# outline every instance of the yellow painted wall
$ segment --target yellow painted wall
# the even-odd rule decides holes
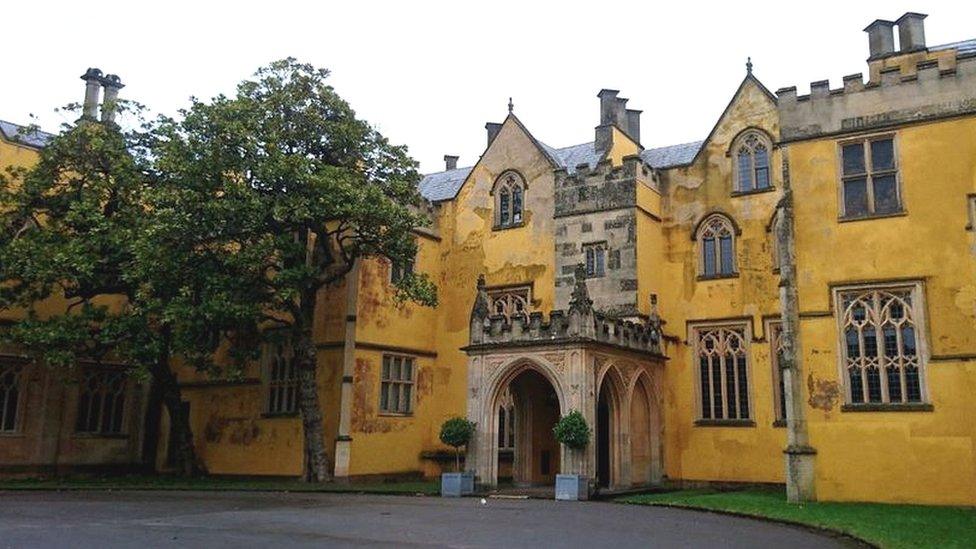
[[[760,128],[775,137],[779,133],[775,105],[752,80],[746,80],[692,166],[672,170],[664,176],[664,219],[662,237],[653,236],[659,224],[639,217],[640,238],[652,245],[640,244],[641,274],[654,282],[646,287],[659,294],[659,312],[666,322],[665,333],[679,339],[669,346],[666,376],[664,425],[666,441],[664,452],[665,473],[671,478],[695,480],[782,482],[785,429],[773,427],[774,415],[771,362],[762,322],[764,315],[778,314],[777,278],[772,269],[771,236],[766,229],[780,195],[780,173],[771,168],[774,191],[732,197],[732,158],[727,153],[737,134],[750,127]],[[700,407],[697,398],[697,369],[689,322],[736,319],[752,326],[752,338],[749,344],[749,385],[754,427],[696,426]],[[712,212],[725,212],[740,228],[736,243],[738,277],[725,279],[699,280],[699,249],[691,237],[699,221]],[[778,166],[779,154],[774,151],[770,166]]]
[[[808,391],[813,390],[810,400],[819,404],[809,410],[810,432],[817,455],[817,490],[822,499],[912,501],[928,503],[976,504],[976,410],[972,396],[976,391],[976,266],[974,260],[974,232],[968,231],[967,196],[976,189],[976,119],[971,117],[900,128],[894,132],[905,216],[838,223],[838,141],[829,139],[790,144],[789,153],[796,199],[800,310],[809,316],[801,321]],[[838,332],[830,285],[895,279],[921,279],[924,284],[927,347],[930,358],[925,369],[933,412],[842,412],[843,386],[839,368]],[[831,316],[812,316],[822,312]]]

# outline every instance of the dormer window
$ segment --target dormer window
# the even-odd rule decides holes
[[[506,171],[496,181],[494,190],[495,200],[495,228],[504,228],[520,226],[523,222],[524,194],[525,184],[523,178],[515,171]]]
[[[764,135],[757,131],[749,131],[738,138],[733,146],[735,193],[746,193],[767,190],[772,188],[770,173],[770,143]]]

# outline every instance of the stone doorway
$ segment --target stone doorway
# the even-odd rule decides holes
[[[554,484],[555,475],[560,469],[560,448],[553,434],[553,428],[560,416],[559,400],[554,387],[542,374],[533,369],[526,369],[514,377],[509,383],[500,400],[498,417],[499,465],[499,481],[509,478],[514,486],[522,487]],[[511,463],[507,465],[506,454],[511,454]]]

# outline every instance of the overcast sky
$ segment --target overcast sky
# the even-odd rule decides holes
[[[296,2],[283,0],[254,2],[72,0],[64,2],[32,1],[6,2],[2,10],[4,47],[0,104],[0,119],[23,124],[34,120],[50,132],[69,119],[54,108],[83,98],[81,75],[89,66],[120,75],[126,85],[121,96],[139,101],[159,113],[175,114],[191,95],[202,98],[233,92],[235,84],[269,61],[289,56],[332,70],[331,83],[355,110],[394,142],[406,144],[424,172],[441,171],[444,153],[460,155],[460,165],[472,165],[484,150],[486,121],[503,121],[509,96],[514,98],[515,112],[539,140],[558,147],[591,141],[598,118],[597,92],[602,88],[619,89],[631,108],[642,109],[642,141],[646,148],[704,139],[744,75],[746,58],[751,55],[756,76],[773,91],[792,84],[806,94],[810,82],[830,78],[832,88],[840,86],[842,75],[866,71],[867,37],[861,30],[875,18],[894,20],[906,11],[927,12],[926,35],[929,46],[976,37],[976,3],[963,1],[908,1],[732,2],[557,2],[511,1],[454,2],[396,1]]]

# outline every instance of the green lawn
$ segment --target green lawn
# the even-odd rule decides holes
[[[976,508],[934,506],[828,502],[797,505],[788,504],[785,499],[785,492],[777,490],[752,490],[729,492],[720,492],[704,490],[689,490],[668,493],[648,494],[623,497],[616,500],[623,503],[698,508],[761,517],[824,528],[848,534],[884,548],[953,547],[976,548]]]
[[[439,483],[422,481],[386,483],[326,483],[320,484],[306,483],[291,479],[262,478],[258,479],[213,477],[183,478],[172,476],[132,476],[85,477],[71,477],[44,479],[10,479],[0,480],[0,490],[196,490],[219,491],[280,491],[303,492],[337,492],[421,495],[439,495]]]

